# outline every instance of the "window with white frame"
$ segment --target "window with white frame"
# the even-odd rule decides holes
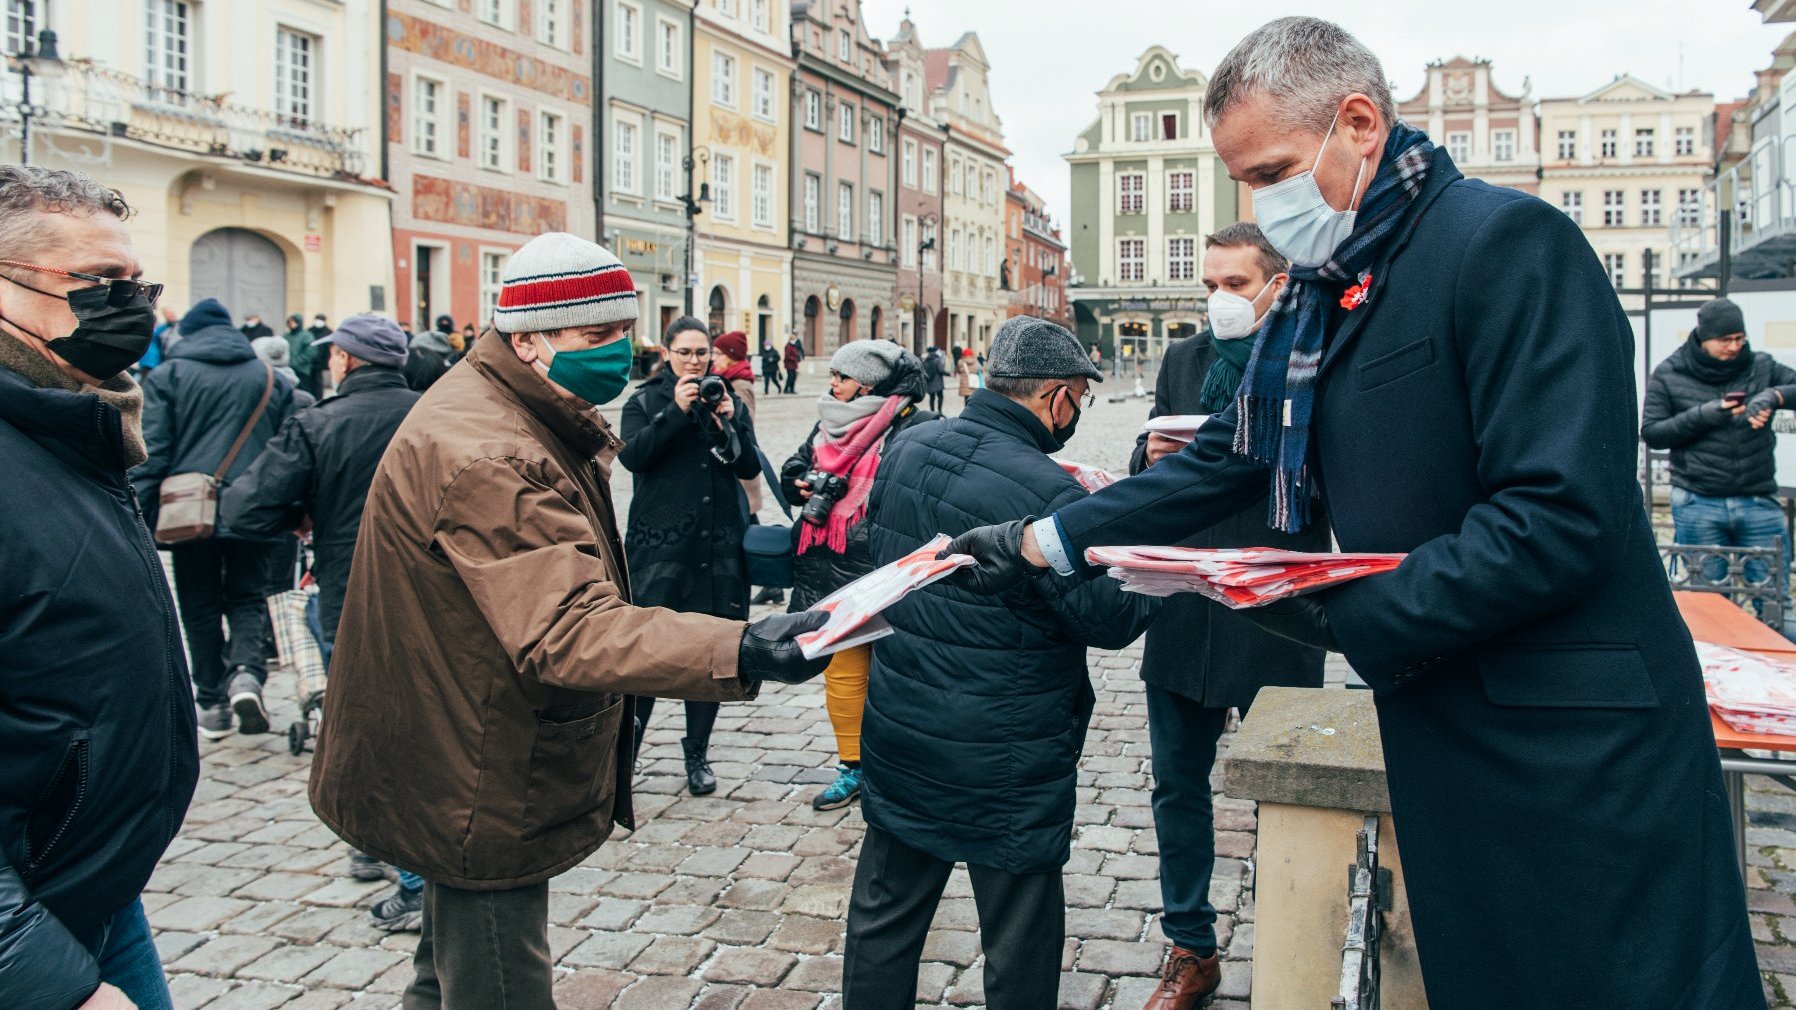
[[[1600,158],[1613,158],[1617,156],[1618,142],[1617,130],[1612,128],[1605,128],[1600,131]]]
[[[712,159],[713,212],[719,220],[734,222],[736,218],[734,156],[719,154]]]
[[[21,53],[29,43],[34,45],[38,29],[36,9],[36,0],[5,0],[4,17],[4,44],[6,53]],[[153,1],[150,6],[155,7]]]
[[[1608,275],[1614,287],[1619,288],[1626,283],[1626,258],[1624,253],[1614,252],[1616,253],[1604,253],[1602,257],[1604,269]]]
[[[1516,157],[1516,145],[1517,135],[1515,130],[1496,130],[1491,133],[1492,141],[1492,152],[1493,160],[1499,162],[1513,162]]]
[[[1700,223],[1701,194],[1699,189],[1691,188],[1683,188],[1678,191],[1678,223],[1684,227],[1694,227]]]
[[[936,194],[938,190],[938,170],[937,153],[932,149],[924,149],[922,153],[922,188],[925,193]]]
[[[986,274],[993,276],[998,275],[998,269],[995,240],[988,234],[984,240],[984,269]]]
[[[1565,191],[1560,194],[1561,208],[1574,223],[1582,224],[1582,191]]]
[[[868,118],[866,141],[870,153],[884,154],[884,141],[885,123],[883,117],[875,115]]]
[[[483,250],[481,254],[480,281],[480,318],[477,322],[477,329],[482,328],[491,323],[495,317],[503,284],[503,272],[509,253]]]
[[[1195,239],[1190,237],[1173,237],[1168,241],[1168,279],[1172,281],[1189,281],[1195,278]]]
[[[1634,157],[1654,157],[1656,150],[1655,130],[1651,128],[1636,128],[1634,142]]]
[[[1195,209],[1195,172],[1188,170],[1168,172],[1168,209],[1170,213],[1189,213]]]
[[[853,42],[851,34],[846,30],[839,30],[837,34],[837,52],[838,60],[845,63],[853,62]]]
[[[769,228],[773,226],[773,202],[774,170],[771,165],[764,163],[755,163],[752,168],[751,190],[753,223],[756,227]]]
[[[566,130],[563,116],[545,111],[538,114],[538,176],[543,182],[558,183],[563,181],[563,148],[566,138]]]
[[[753,114],[759,119],[771,122],[776,120],[774,93],[775,87],[775,74],[757,66],[753,72]]]
[[[1118,214],[1140,214],[1145,212],[1145,174],[1136,172],[1118,174]]]
[[[839,102],[838,107],[838,138],[841,142],[853,144],[855,140],[855,106],[846,102]]]
[[[562,25],[564,0],[537,0],[538,4],[535,21],[538,40],[547,45],[558,48],[565,48],[564,37],[565,33]]]
[[[760,31],[766,32],[771,30],[768,14],[769,8],[768,0],[751,0],[750,8],[751,12],[750,17],[751,24]]]
[[[1577,130],[1558,130],[1557,135],[1557,157],[1562,160],[1570,160],[1577,157]]]
[[[150,0],[145,4],[144,41],[144,78],[157,88],[168,88],[173,92],[187,92],[189,85],[190,32],[192,28],[192,6],[183,0]],[[22,52],[19,46],[31,40],[39,21],[34,0],[7,0],[5,7],[5,43],[8,52]]]
[[[414,153],[430,157],[446,158],[443,124],[444,116],[448,103],[448,89],[443,81],[418,75],[413,81],[412,98],[412,139],[411,148]]]
[[[854,237],[854,218],[855,214],[854,193],[852,183],[840,182],[838,186],[837,237],[843,241],[851,241]]]
[[[641,37],[642,14],[640,6],[627,0],[616,0],[614,11],[614,51],[617,58],[626,62],[640,65],[642,48]]]
[[[1450,157],[1456,162],[1464,163],[1470,159],[1472,134],[1467,131],[1453,131],[1447,133],[1446,146]]]
[[[511,31],[514,23],[514,11],[513,0],[478,0],[477,13],[481,21]]]
[[[1624,225],[1625,192],[1621,190],[1606,190],[1604,194],[1603,226],[1608,227],[1618,227]]]
[[[949,269],[959,271],[963,269],[962,248],[962,234],[960,229],[956,228],[951,231],[949,235],[947,263]]]
[[[815,131],[822,132],[822,105],[820,93],[814,90],[806,89],[804,96],[804,124],[806,128]]]
[[[804,228],[808,233],[817,234],[821,232],[820,214],[821,188],[821,178],[813,173],[806,173],[803,180],[803,212]]]
[[[479,163],[482,168],[495,171],[503,171],[506,167],[507,140],[509,132],[506,126],[508,103],[505,99],[483,94],[480,99],[479,144]]]
[[[1133,113],[1131,117],[1131,141],[1136,142],[1146,142],[1151,140],[1152,116],[1146,113]]]
[[[1662,191],[1657,189],[1641,190],[1640,199],[1640,222],[1642,227],[1658,227],[1663,225],[1662,206]]]
[[[678,22],[663,18],[657,18],[657,70],[664,75],[675,78],[683,77],[685,56],[683,34],[683,26]]]
[[[303,123],[312,119],[317,109],[316,86],[316,61],[320,40],[315,36],[281,26],[277,31],[275,68],[276,82],[276,113],[295,123]]]
[[[657,200],[670,202],[678,199],[678,173],[681,166],[681,135],[674,129],[662,126],[657,128],[656,139],[656,160],[655,164],[656,178],[655,196]]]
[[[920,244],[930,247],[924,251],[921,262],[921,268],[927,270],[935,269],[937,261],[937,245],[936,241],[938,232],[936,223],[932,221],[923,221],[920,226]]]
[[[736,18],[738,9],[737,4],[737,0],[716,0],[716,5],[720,14],[726,17]]]
[[[634,113],[626,113],[621,110],[613,110],[614,123],[612,153],[613,157],[613,189],[622,193],[635,195],[639,193],[638,166],[638,147],[639,125]]]
[[[996,204],[998,197],[994,172],[988,169],[983,173],[981,193],[983,202],[990,204]]]
[[[728,53],[714,50],[712,62],[712,99],[714,103],[731,109],[737,108],[736,70],[737,62],[735,57]]]
[[[1680,156],[1692,156],[1695,152],[1695,127],[1682,126],[1675,129],[1675,155]]]
[[[918,183],[917,168],[917,146],[914,140],[905,137],[901,142],[901,155],[902,177],[904,184],[912,188],[916,187]]]
[[[1124,238],[1119,241],[1118,251],[1119,279],[1125,282],[1133,281],[1138,282],[1145,278],[1145,238]]]
[[[951,158],[950,162],[948,186],[950,194],[957,195],[962,194],[964,177],[962,163],[958,158]]]
[[[869,190],[864,235],[867,244],[878,245],[883,244],[884,205],[883,193]]]
[[[905,215],[902,220],[901,227],[901,235],[903,263],[906,268],[915,268],[917,264],[917,247],[919,243],[917,236],[917,221],[915,217],[910,215]]]

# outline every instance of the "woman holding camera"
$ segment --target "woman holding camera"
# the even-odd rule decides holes
[[[791,612],[801,612],[875,568],[864,518],[880,458],[889,440],[908,426],[940,416],[916,406],[927,394],[920,361],[889,340],[862,340],[843,345],[830,359],[830,389],[818,402],[820,420],[806,440],[782,467],[782,485],[788,500],[805,502],[797,533]],[[835,809],[856,800],[861,788],[860,729],[868,685],[871,645],[836,652],[825,672],[826,705],[837,739],[840,765],[836,779],[812,801],[817,810]]]
[[[710,374],[712,345],[703,322],[686,316],[670,324],[664,339],[668,360],[627,402],[620,417],[624,446],[617,458],[635,477],[628,517],[626,552],[634,604],[743,620],[748,615],[748,588],[741,546],[746,523],[738,481],[759,474],[753,430],[746,410],[722,377]],[[718,710],[717,703],[686,701],[686,735],[682,741],[688,788],[693,795],[711,794],[718,784],[707,759],[708,743]],[[653,698],[637,698],[637,748],[653,709]]]

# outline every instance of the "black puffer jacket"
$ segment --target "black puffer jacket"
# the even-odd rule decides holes
[[[1657,367],[1648,382],[1643,409],[1641,436],[1650,449],[1671,449],[1671,478],[1673,485],[1700,495],[1722,497],[1773,495],[1776,491],[1775,436],[1770,425],[1756,430],[1742,417],[1705,407],[1731,392],[1744,392],[1748,398],[1768,388],[1796,385],[1796,371],[1746,345],[1733,362],[1722,362],[1704,353],[1693,332],[1687,342]],[[1796,408],[1796,388],[1785,394],[1791,405]]]
[[[865,519],[849,528],[845,552],[838,553],[819,543],[795,558],[789,611],[795,613],[804,611],[842,587],[875,569]],[[913,355],[903,352],[891,375],[869,393],[878,396],[903,395],[912,401],[893,420],[882,445],[890,447],[893,438],[914,425],[939,419],[940,415],[915,406],[926,394],[923,366]],[[812,469],[816,439],[821,424],[815,424],[799,447],[781,466],[782,492],[796,508],[805,503],[795,483]]]
[[[184,473],[214,473],[264,392],[267,370],[242,332],[230,325],[229,315],[215,299],[205,299],[188,312],[179,325],[182,338],[144,382],[143,434],[150,458],[131,472],[131,477],[153,530],[161,482],[167,476]],[[294,385],[278,375],[264,412],[223,480],[226,485],[246,472],[295,409]]]
[[[290,418],[246,473],[222,492],[219,511],[220,527],[229,535],[252,538],[276,537],[299,528],[303,516],[311,518],[322,627],[327,642],[333,642],[368,490],[386,447],[420,394],[410,389],[398,368],[367,364],[349,373],[331,398]]]
[[[84,948],[107,918],[137,898],[182,820],[197,779],[198,761],[192,696],[169,588],[127,478],[121,413],[94,394],[40,388],[16,372],[0,366],[0,457],[7,461],[8,478],[0,482],[0,746],[0,1003],[9,1008],[62,1010],[79,1005],[99,984],[98,968]]]
[[[722,437],[701,428],[700,407],[684,413],[672,403],[676,376],[665,366],[639,388],[622,409],[621,431],[625,444],[617,459],[635,475],[625,543],[633,604],[739,619],[746,617],[749,595],[742,550],[746,519],[741,480],[760,475],[753,428],[744,405],[735,397],[732,424],[738,438],[738,454],[727,465],[711,452]]]
[[[1068,860],[1074,818],[1079,756],[1095,699],[1087,671],[1086,647],[1122,649],[1145,630],[1159,601],[1122,591],[1112,578],[1082,580],[1044,574],[1003,595],[982,597],[942,582],[907,597],[883,613],[897,633],[876,643],[863,724],[863,810],[868,823],[941,860],[974,863],[1017,874],[1055,871]],[[1027,515],[1044,516],[1088,494],[1047,455],[1058,449],[1046,427],[1024,407],[992,391],[976,391],[958,418],[913,428],[890,444],[874,487],[867,521],[876,564],[891,563],[941,532],[950,535]]]

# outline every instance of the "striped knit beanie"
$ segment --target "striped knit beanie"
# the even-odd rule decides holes
[[[495,330],[505,334],[555,331],[566,328],[636,320],[638,311],[634,279],[610,251],[595,243],[570,234],[557,232],[540,235],[519,248],[509,259],[502,273],[502,287],[493,323]]]

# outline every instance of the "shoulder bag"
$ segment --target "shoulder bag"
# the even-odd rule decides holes
[[[274,382],[274,370],[264,362],[268,375],[259,401],[214,473],[182,473],[169,476],[160,485],[155,539],[159,544],[172,545],[211,537],[215,531],[219,488],[249,436],[262,417],[271,396]]]

